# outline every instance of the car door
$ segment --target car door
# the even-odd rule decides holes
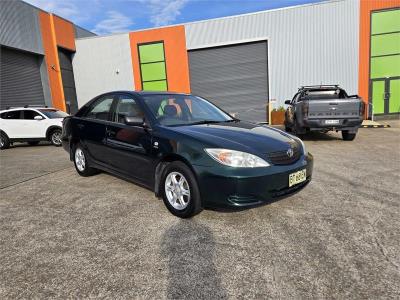
[[[106,94],[108,95],[101,96],[93,102],[84,115],[74,119],[73,129],[78,137],[84,148],[88,151],[90,158],[94,159],[97,163],[107,164],[109,160],[106,149],[106,127],[109,122],[111,116],[110,112],[115,96],[114,94]]]
[[[18,138],[23,138],[24,136],[24,131],[22,115],[22,110],[11,110],[13,111],[4,112],[1,116],[2,120],[1,125],[1,129],[7,134],[9,138],[13,139]]]
[[[121,173],[127,176],[132,177],[148,185],[153,179],[152,162],[153,164],[152,151],[152,139],[151,130],[142,126],[133,126],[125,124],[125,116],[132,117],[139,117],[145,119],[145,115],[139,102],[130,95],[126,95],[120,94],[113,109],[112,119],[112,123],[107,124],[106,135],[107,133],[107,143],[109,162],[111,167]]]
[[[44,138],[46,137],[47,123],[45,117],[39,113],[33,110],[28,109],[24,110],[23,109],[23,114],[22,119],[23,117],[24,134],[24,138]],[[42,118],[40,119],[36,119],[34,118],[38,116]]]

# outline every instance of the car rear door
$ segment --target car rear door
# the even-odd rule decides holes
[[[91,158],[95,160],[98,163],[108,164],[109,158],[107,155],[106,146],[106,127],[111,117],[110,112],[115,98],[115,94],[107,94],[100,97],[93,102],[86,112],[84,116],[80,117],[75,117],[73,121],[73,127],[74,135],[78,137],[83,146],[88,152]]]
[[[2,120],[1,124],[1,128],[8,136],[8,137],[12,139],[17,138],[23,138],[24,136],[24,129],[22,115],[22,110],[11,110],[13,111],[4,112],[1,116]]]
[[[138,100],[129,95],[120,94],[113,109],[112,122],[107,124],[106,135],[108,156],[110,160],[110,166],[117,171],[126,175],[126,176],[133,177],[148,186],[153,180],[152,136],[150,130],[141,126],[133,126],[125,124],[125,116],[134,117],[139,117],[145,119],[145,115],[141,106]]]

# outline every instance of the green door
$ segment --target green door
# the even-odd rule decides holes
[[[386,97],[385,90],[385,80],[376,80],[372,81],[372,96],[373,114],[381,114],[385,113],[385,95]]]
[[[389,91],[389,113],[399,113],[400,111],[400,78],[396,79],[391,79],[389,85],[390,90]]]

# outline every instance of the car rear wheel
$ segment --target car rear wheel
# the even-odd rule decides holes
[[[86,153],[82,146],[79,143],[74,149],[74,163],[76,170],[78,174],[84,177],[87,177],[93,175],[97,173],[97,170],[89,166],[89,162],[88,162]]]
[[[8,137],[5,133],[1,132],[0,135],[0,148],[1,150],[6,149],[10,147],[10,142]]]
[[[58,147],[62,145],[62,140],[61,138],[62,134],[62,130],[60,129],[54,129],[50,134],[50,141],[53,145]]]
[[[197,182],[191,170],[182,162],[177,161],[169,164],[166,168],[163,175],[162,186],[162,195],[164,203],[168,210],[174,215],[183,218],[189,218],[199,213],[202,209],[199,189],[198,188]]]
[[[348,141],[353,141],[355,139],[356,135],[356,133],[349,133],[349,131],[345,130],[343,131],[342,132],[342,136],[343,140]]]

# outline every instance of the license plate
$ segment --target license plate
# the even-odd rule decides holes
[[[306,169],[305,169],[298,171],[289,175],[289,187],[293,186],[294,185],[298,184],[305,181],[306,179]]]
[[[329,125],[335,124],[339,124],[340,120],[325,120],[325,124],[331,124]]]

